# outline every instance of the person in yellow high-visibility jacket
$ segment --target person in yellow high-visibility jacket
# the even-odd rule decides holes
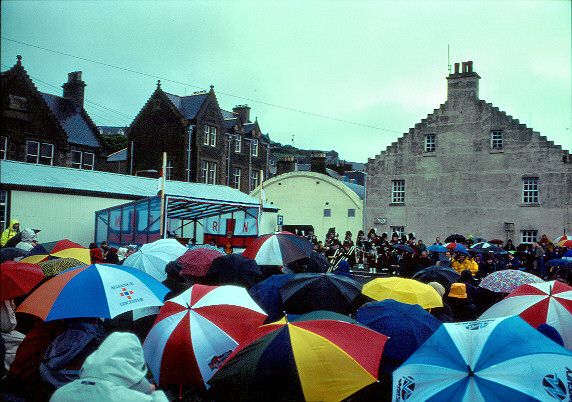
[[[461,272],[465,270],[469,270],[474,277],[478,271],[478,264],[473,260],[467,257],[467,255],[463,253],[456,253],[455,257],[452,263],[452,267],[457,273],[461,274]]]
[[[10,223],[8,228],[2,232],[0,239],[0,247],[4,247],[9,240],[17,234],[19,233],[20,229],[19,225],[19,221],[16,219],[11,219]]]

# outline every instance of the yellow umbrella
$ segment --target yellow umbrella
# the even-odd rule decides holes
[[[417,304],[426,309],[439,307],[443,307],[442,299],[433,287],[415,280],[411,279],[396,277],[391,277],[387,278],[377,278],[365,284],[362,290],[363,294],[371,298],[379,301],[387,299],[391,299],[400,302],[410,304]]]

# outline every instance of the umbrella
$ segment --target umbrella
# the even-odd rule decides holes
[[[555,328],[563,338],[565,347],[572,350],[572,287],[557,281],[539,283],[526,284],[519,287],[511,293],[504,299],[491,307],[482,314],[481,318],[485,319],[518,314],[522,318],[535,328],[541,324],[545,323]]]
[[[205,276],[210,267],[213,260],[223,255],[220,251],[208,248],[196,248],[185,252],[184,254],[177,258],[177,260],[183,267],[181,274],[185,276]]]
[[[268,315],[267,321],[276,321],[284,315],[284,306],[279,291],[280,287],[294,277],[294,274],[276,274],[255,285],[249,289],[249,293],[252,297],[264,310]]]
[[[210,268],[206,276],[208,283],[218,285],[235,285],[242,286],[249,288],[264,279],[263,275],[258,265],[255,260],[249,259],[237,254],[230,254],[221,256],[213,260]]]
[[[91,262],[90,250],[74,242],[67,239],[65,239],[55,242],[40,244],[30,250],[28,256],[22,259],[22,261],[32,263],[37,263],[49,260],[55,258],[73,258],[82,262],[85,264],[90,264]]]
[[[240,344],[209,382],[216,400],[265,401],[338,401],[346,398],[363,388],[377,381],[379,364],[387,337],[356,323],[348,317],[330,312],[321,311],[300,316],[288,317],[277,322],[261,326],[245,341]]]
[[[463,235],[457,234],[451,234],[453,235],[449,235],[445,240],[446,243],[451,242],[466,243],[467,241],[467,240]]]
[[[450,287],[451,284],[458,281],[460,279],[460,275],[456,271],[450,267],[442,266],[432,266],[423,269],[414,274],[412,279],[425,283],[434,282],[438,282],[446,287]]]
[[[569,369],[572,365],[572,353],[568,351],[531,327],[519,317],[505,317],[497,319],[468,322],[444,324],[399,368],[393,373],[393,401],[404,401],[408,399],[412,401],[497,401],[562,400],[566,398],[567,389],[564,384],[570,380]],[[559,395],[563,397],[550,398]]]
[[[357,310],[356,317],[357,322],[389,337],[384,349],[383,355],[382,368],[384,372],[391,372],[400,365],[430,337],[442,323],[417,304],[406,304],[391,300],[367,303]]]
[[[463,245],[457,242],[452,250],[452,251],[456,253],[468,254],[468,252],[467,248]]]
[[[312,250],[309,256],[300,259],[287,264],[287,267],[294,273],[326,273],[330,267],[330,263],[324,255],[313,250]]]
[[[165,266],[170,262],[175,260],[186,252],[187,248],[174,239],[161,239],[151,243],[145,244],[136,252],[127,257],[123,262],[123,265],[136,268],[147,273],[156,279],[162,281],[166,279]]]
[[[56,259],[52,259],[38,263],[44,273],[47,277],[51,277],[56,275],[69,269],[86,265],[85,263],[74,258],[60,258]]]
[[[379,301],[387,299],[392,299],[403,303],[412,304],[417,304],[426,309],[438,307],[443,307],[442,299],[433,287],[413,279],[402,278],[398,277],[390,277],[388,278],[377,278],[370,281],[363,286],[362,293],[367,296],[375,300]]]
[[[572,258],[572,249],[568,250],[564,253],[562,257],[564,258],[568,257]]]
[[[560,259],[553,259],[546,262],[546,266],[553,267],[564,267],[568,268],[572,267],[572,259],[568,258],[564,258]]]
[[[481,287],[495,292],[506,293],[510,293],[523,284],[538,283],[544,282],[542,279],[534,275],[523,271],[512,269],[508,269],[506,270],[496,271],[486,276],[479,285]]]
[[[281,286],[280,293],[286,312],[293,314],[302,314],[318,310],[324,310],[336,312],[343,314],[348,314],[355,311],[355,307],[354,303],[358,301],[361,293],[362,285],[353,279],[344,276],[328,273],[324,274],[308,273],[296,274],[288,282]]]
[[[28,255],[28,252],[24,250],[18,248],[12,247],[2,247],[4,248],[0,248],[0,263],[8,261],[13,260],[19,257],[23,257]]]
[[[486,239],[482,237],[478,236],[471,236],[467,239],[472,241],[474,243],[486,242]]]
[[[0,301],[9,300],[25,295],[41,282],[45,277],[41,269],[38,265],[11,261],[0,263]]]
[[[470,247],[470,251],[476,253],[486,253],[503,254],[507,254],[507,252],[501,248],[491,243],[485,242],[479,242],[481,243],[477,243]]]
[[[235,286],[224,286],[216,287],[201,285],[195,285],[177,297],[166,301],[144,343],[145,358],[156,382],[161,385],[178,384],[189,384],[202,388],[224,361],[242,340],[265,320],[266,315],[248,294],[245,289]]]
[[[553,241],[553,243],[558,245],[558,243],[560,243],[564,241],[571,240],[572,240],[572,236],[570,236],[565,234],[562,236],[556,237]]]
[[[445,246],[437,244],[435,244],[427,247],[426,250],[430,252],[444,253],[444,252],[448,251],[448,250]]]
[[[17,311],[35,315],[47,321],[69,318],[91,317],[112,318],[122,313],[146,307],[163,305],[163,300],[169,289],[147,274],[134,268],[124,266],[108,264],[93,264],[88,266],[80,267],[66,271],[45,282],[30,295],[19,307]]]
[[[313,245],[305,238],[286,232],[265,235],[260,237],[245,249],[242,255],[247,258],[254,259],[260,265],[284,266],[293,261],[309,256],[313,249]]]
[[[568,239],[569,240],[563,240],[557,244],[559,245],[557,246],[561,247],[572,248],[572,240]]]
[[[411,247],[405,244],[401,244],[399,243],[392,246],[394,249],[398,249],[406,252],[413,253],[416,251]]]
[[[504,241],[500,239],[492,239],[488,241],[489,243],[494,244],[500,246],[504,244]]]

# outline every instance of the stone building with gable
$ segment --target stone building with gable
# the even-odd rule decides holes
[[[107,151],[97,128],[84,108],[84,93],[86,84],[82,79],[81,71],[69,73],[67,82],[63,84],[63,96],[40,92],[35,85],[22,64],[22,58],[18,55],[16,64],[11,68],[1,73],[2,125],[0,136],[0,159],[5,159],[45,165],[64,166],[90,170],[105,170]]]
[[[220,107],[212,85],[209,91],[196,92],[188,96],[179,96],[165,92],[158,81],[156,89],[127,130],[128,146],[125,153],[127,173],[136,174],[151,170],[160,171],[163,151],[167,153],[167,168],[165,173],[168,179],[174,180],[231,186],[247,193],[256,188],[268,171],[268,156],[269,144],[262,135],[257,121],[250,121],[250,108],[246,105],[236,106],[231,113]]]
[[[447,78],[447,100],[408,132],[366,164],[366,199],[364,228],[376,228],[377,232],[414,232],[417,237],[432,242],[435,237],[458,233],[489,238],[511,239],[516,243],[537,241],[543,233],[553,237],[572,231],[572,157],[567,151],[491,104],[479,98],[479,76],[473,69],[473,62],[455,63],[455,70]]]

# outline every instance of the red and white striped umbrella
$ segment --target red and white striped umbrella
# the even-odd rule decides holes
[[[518,315],[535,328],[544,323],[553,326],[563,338],[565,347],[572,350],[572,287],[557,281],[551,281],[549,282],[535,283],[522,285],[509,294],[505,299],[494,305],[484,312],[480,319],[493,318],[514,315]]]
[[[204,388],[206,383],[239,343],[254,329],[261,325],[267,316],[250,296],[245,289],[237,286],[207,286],[197,284],[178,296],[165,302],[158,315],[156,320],[143,345],[146,361],[156,382],[161,386],[173,384],[194,386]]]
[[[307,239],[288,232],[279,232],[279,233],[263,235],[246,248],[242,255],[247,258],[255,260],[259,265],[278,266],[284,266],[289,263],[309,256],[313,249],[313,245]]]

